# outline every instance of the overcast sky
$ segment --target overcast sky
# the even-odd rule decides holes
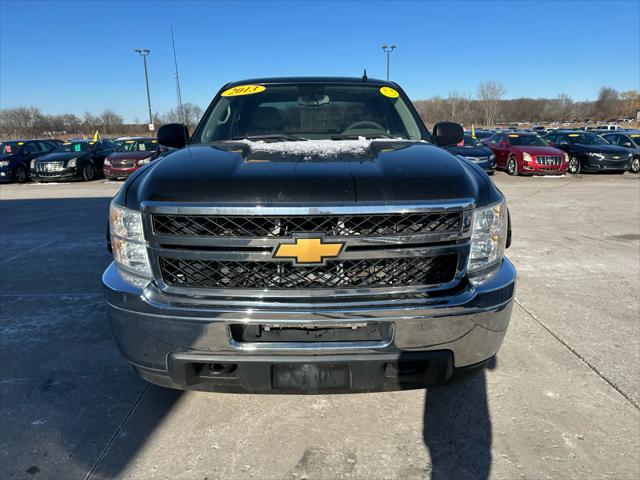
[[[129,120],[146,120],[146,101],[142,60],[132,49],[145,48],[152,50],[148,57],[152,110],[162,112],[174,107],[176,99],[169,25],[174,27],[184,101],[191,101],[205,107],[219,88],[226,82],[261,76],[316,75],[360,76],[365,67],[370,77],[385,78],[385,57],[380,46],[385,43],[398,44],[392,55],[391,75],[414,100],[456,91],[474,94],[480,80],[501,80],[507,87],[507,97],[554,97],[563,92],[578,100],[595,98],[600,86],[611,86],[621,91],[640,88],[640,5],[639,1],[471,2],[233,2],[141,2],[129,1],[93,2],[41,2],[0,0],[0,107],[23,105],[36,106],[46,113],[98,113],[109,107]]]

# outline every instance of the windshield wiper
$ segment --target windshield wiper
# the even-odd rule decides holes
[[[357,140],[361,138],[368,139],[395,139],[399,138],[402,139],[406,139],[406,137],[400,136],[394,136],[386,134],[366,134],[364,135],[332,135],[331,138],[333,140]]]
[[[305,138],[286,134],[269,134],[265,135],[255,135],[235,137],[230,140],[263,140],[286,141],[306,141],[309,139]]]

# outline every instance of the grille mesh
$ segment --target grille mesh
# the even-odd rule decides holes
[[[326,266],[294,267],[289,263],[271,262],[205,261],[201,260],[160,257],[159,261],[163,279],[167,285],[180,287],[209,288],[336,288],[432,285],[452,281],[455,275],[458,257],[456,253],[431,257],[367,259],[328,262]]]
[[[153,215],[154,233],[162,235],[208,237],[287,237],[296,232],[321,233],[329,236],[380,235],[405,235],[435,232],[453,232],[462,230],[462,212],[431,213],[356,215],[304,216],[272,216],[246,217],[198,215]]]
[[[53,161],[49,162],[35,162],[36,171],[41,172],[58,172],[64,170],[64,161]]]
[[[562,161],[562,157],[558,156],[537,156],[536,158],[536,162],[540,165],[553,166],[557,166],[561,165]]]

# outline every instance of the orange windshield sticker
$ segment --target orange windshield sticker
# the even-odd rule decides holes
[[[509,134],[508,137],[513,138],[517,138],[520,136],[516,134]]]
[[[240,96],[243,95],[255,94],[266,90],[266,87],[262,85],[241,85],[243,86],[238,86],[230,88],[220,94],[224,97]]]
[[[380,93],[385,96],[391,98],[397,98],[399,97],[399,93],[394,89],[390,87],[380,87]]]

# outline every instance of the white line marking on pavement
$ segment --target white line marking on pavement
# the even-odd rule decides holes
[[[640,405],[630,396],[623,391],[612,381],[607,378],[596,366],[591,363],[575,349],[569,345],[567,341],[566,341],[553,331],[533,313],[523,305],[517,298],[514,302],[527,314],[547,331],[551,335],[563,345],[586,365],[598,376],[638,409],[640,409]]]
[[[0,263],[6,263],[20,257],[21,256],[35,251],[39,249],[47,246],[55,242],[55,240],[51,240],[49,241],[44,243],[27,250],[25,250],[10,257],[2,260]]]

